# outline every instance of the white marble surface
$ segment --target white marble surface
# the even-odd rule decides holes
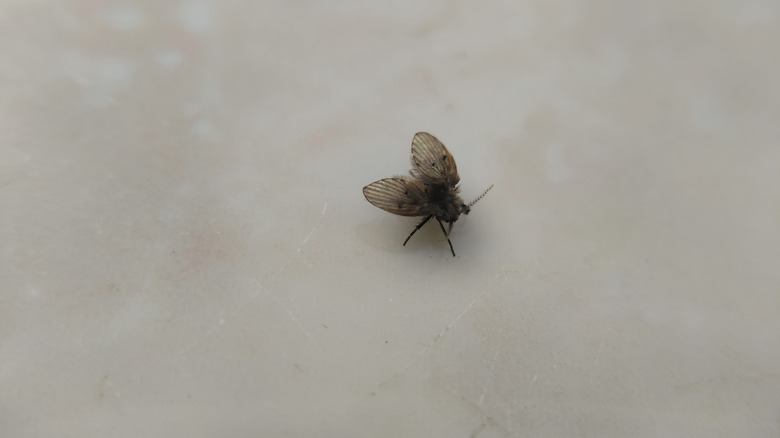
[[[621,437],[777,437],[780,432],[780,4],[775,0],[725,1],[332,2],[250,1],[1,1],[0,10],[0,432],[3,437],[517,437],[564,436]],[[473,198],[492,182],[496,187],[453,229],[453,259],[434,224],[428,225],[404,247],[400,245],[416,221],[387,214],[364,201],[361,186],[383,177],[406,173],[411,136],[424,129],[440,137],[458,160],[465,199]]]

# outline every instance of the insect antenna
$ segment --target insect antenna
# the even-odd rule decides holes
[[[467,205],[470,207],[474,205],[475,204],[486,195],[488,191],[490,191],[493,187],[493,185],[492,185],[486,189],[482,194],[473,201]]]

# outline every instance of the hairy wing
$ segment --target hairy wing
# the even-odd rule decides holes
[[[420,216],[426,214],[425,208],[426,202],[426,198],[423,185],[419,180],[407,177],[394,177],[383,179],[368,185],[363,188],[363,194],[368,201],[375,206],[391,213],[404,216]]]
[[[411,159],[413,167],[424,181],[430,183],[442,183],[453,186],[459,182],[459,177],[456,164],[454,159],[447,149],[439,140],[429,133],[421,132],[416,134],[413,140],[411,150]]]

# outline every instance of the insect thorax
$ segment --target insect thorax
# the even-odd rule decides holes
[[[428,199],[429,207],[434,216],[446,222],[455,222],[459,217],[461,213],[468,214],[469,208],[463,201],[458,194],[458,188],[442,184],[426,184],[425,191]]]

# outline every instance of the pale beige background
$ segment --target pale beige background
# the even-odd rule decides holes
[[[0,5],[0,434],[4,437],[506,437],[778,437],[780,430],[780,5],[777,1],[591,1],[462,2],[234,1],[2,1]],[[495,188],[453,229],[454,259],[435,226],[427,226],[404,247],[400,245],[416,221],[387,214],[365,202],[360,188],[379,178],[407,172],[410,138],[424,129],[444,140],[458,161],[466,200],[494,182]]]

